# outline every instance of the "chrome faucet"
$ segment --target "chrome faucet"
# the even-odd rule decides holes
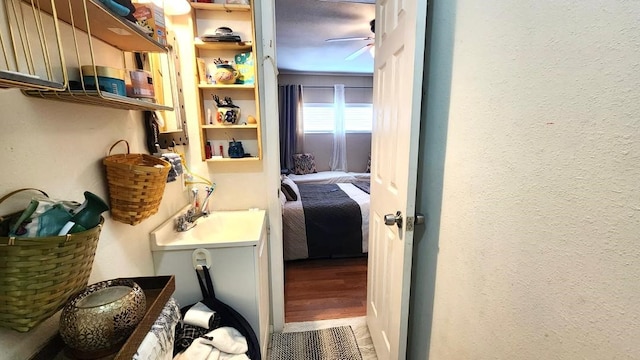
[[[214,191],[216,186],[215,182],[209,187],[205,188],[206,193],[201,206],[198,206],[198,188],[192,188],[192,197],[193,197],[191,206],[186,213],[181,215],[176,218],[176,230],[179,232],[184,232],[196,226],[196,220],[201,217],[206,217],[209,213],[208,206],[210,198]]]

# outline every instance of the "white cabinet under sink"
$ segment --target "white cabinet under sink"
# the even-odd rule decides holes
[[[176,275],[176,289],[174,295],[181,307],[195,303],[203,298],[197,281],[192,258],[196,249],[203,249],[210,257],[211,263],[210,270],[217,298],[231,306],[243,315],[251,325],[259,339],[263,357],[266,357],[266,349],[269,333],[269,304],[268,251],[265,210],[249,210],[245,211],[216,211],[207,217],[199,218],[195,228],[184,233],[176,233],[174,227],[174,218],[170,219],[152,232],[150,236],[154,265],[156,275]],[[201,235],[210,233],[212,238],[206,238]]]

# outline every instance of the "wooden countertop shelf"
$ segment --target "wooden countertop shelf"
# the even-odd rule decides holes
[[[219,130],[226,129],[257,129],[259,125],[255,124],[248,124],[244,125],[202,125],[201,128],[206,129],[221,129]]]
[[[144,291],[146,299],[146,313],[134,331],[129,337],[116,354],[109,355],[99,359],[120,360],[131,359],[156,320],[175,291],[175,275],[168,276],[140,277],[133,278],[129,278],[138,284]],[[32,356],[29,360],[36,360],[67,359],[64,342],[59,334],[55,334],[39,351]]]
[[[204,42],[197,37],[194,41],[195,47],[202,50],[230,50],[241,51],[243,50],[248,51],[252,51],[252,44],[245,42]]]
[[[206,159],[207,162],[245,162],[260,161],[260,158],[256,157],[231,158],[226,157],[224,158],[216,158]]]
[[[256,89],[254,85],[232,84],[228,85],[220,84],[200,84],[199,83],[198,88],[203,89],[232,89],[247,90],[251,90]]]

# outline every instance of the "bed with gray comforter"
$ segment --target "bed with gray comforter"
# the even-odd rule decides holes
[[[299,196],[296,201],[286,201],[283,205],[283,226],[284,260],[292,260],[314,258],[323,258],[361,256],[368,252],[369,202],[368,184],[339,183],[337,184],[298,184]]]

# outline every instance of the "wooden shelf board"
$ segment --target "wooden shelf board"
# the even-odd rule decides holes
[[[86,0],[88,18],[91,35],[123,51],[160,52],[167,52],[166,47],[154,40],[144,32],[136,25],[112,12],[97,0]],[[75,27],[87,33],[87,22],[84,15],[84,8],[83,4],[85,0],[71,0],[69,1],[56,1],[56,6],[57,17],[61,20],[69,24],[73,23]],[[53,11],[50,0],[37,0],[41,10],[49,14],[53,15]]]
[[[247,12],[251,10],[251,5],[235,4],[230,4],[208,3],[204,3],[190,2],[192,8],[200,10],[217,11],[227,12],[238,11]]]
[[[100,95],[95,91],[90,91],[75,90],[71,91],[23,91],[26,95],[39,98],[92,105],[129,110],[167,110],[174,111],[173,107],[168,106],[135,99],[117,95],[103,91]]]
[[[252,51],[252,43],[242,42],[204,42],[197,37],[194,41],[195,47],[201,50],[235,50],[240,51],[245,50]]]
[[[203,89],[232,89],[247,90],[251,90],[255,89],[255,85],[232,84],[228,85],[220,84],[200,84],[199,83],[198,88]]]
[[[259,125],[255,124],[248,124],[246,125],[201,125],[202,130],[203,129],[220,129],[218,130],[227,129],[257,129]]]
[[[207,162],[245,162],[260,161],[260,158],[256,157],[250,157],[236,158],[232,158],[224,157],[226,158],[217,159],[213,158],[204,160]]]

